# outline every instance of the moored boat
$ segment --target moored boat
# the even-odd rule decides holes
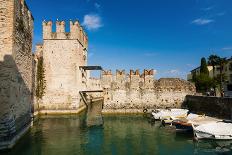
[[[191,113],[185,118],[179,119],[177,119],[172,122],[172,125],[175,125],[176,129],[176,131],[181,132],[192,132],[193,130],[192,125],[194,120],[200,119],[206,116],[202,115],[199,115]]]
[[[174,120],[172,124],[176,127],[176,131],[181,132],[189,132],[193,131],[192,124],[192,123],[187,122],[189,121],[175,120],[175,122]]]
[[[194,135],[196,139],[211,139],[228,140],[232,140],[232,124],[231,122],[227,122],[219,121],[217,122],[216,122],[204,124],[197,126],[193,124],[192,126],[193,128]]]
[[[186,117],[189,110],[185,109],[156,109],[156,110],[152,112],[152,117],[153,115],[154,119],[158,120],[162,120],[176,117]]]

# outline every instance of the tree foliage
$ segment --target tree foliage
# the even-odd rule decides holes
[[[205,93],[206,92],[211,88],[214,88],[215,86],[215,82],[213,78],[211,78],[206,74],[199,74],[201,75],[197,75],[194,82],[195,82],[195,87],[196,85],[197,92]]]
[[[215,84],[214,79],[210,78],[209,75],[209,71],[208,71],[206,59],[204,57],[201,59],[200,74],[198,75],[197,76],[195,72],[193,78],[193,81],[195,84],[197,92],[205,93],[207,91],[211,88],[214,87]]]
[[[213,76],[215,76],[215,68],[219,63],[220,57],[216,55],[210,55],[208,59],[208,64],[212,66],[213,68]]]
[[[42,57],[38,59],[37,70],[37,77],[36,81],[37,79],[36,92],[36,96],[38,99],[42,99],[43,95],[44,95],[46,86],[45,75],[45,70],[43,64],[43,59]]]
[[[215,90],[216,87],[220,87],[220,91],[222,92],[223,91],[222,86],[223,82],[225,82],[226,78],[225,74],[223,74],[223,70],[226,63],[227,63],[227,59],[226,58],[222,58],[216,55],[210,55],[208,59],[208,65],[211,65],[213,68],[213,78],[209,77],[209,71],[208,71],[206,59],[204,57],[201,59],[200,74],[201,75],[197,75],[196,73],[193,74],[193,78],[192,78],[198,92],[200,92],[204,93],[208,91],[212,88]],[[215,68],[218,67],[219,67],[220,71],[220,74],[216,75],[215,74]]]
[[[216,83],[216,84],[220,86],[220,91],[222,95],[223,90],[222,85],[224,81],[225,83],[226,77],[224,73],[223,75],[223,71],[224,67],[227,63],[228,62],[226,58],[222,58],[216,55],[210,55],[208,59],[208,62],[211,66],[212,64],[213,70],[214,79]],[[215,67],[218,66],[220,70],[220,71],[219,75],[215,75]]]
[[[205,58],[203,57],[201,60],[200,72],[201,74],[205,74],[208,75],[209,73],[207,66],[207,63]]]

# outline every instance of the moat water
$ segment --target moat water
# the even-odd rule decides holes
[[[176,133],[175,128],[169,126],[163,127],[160,122],[151,123],[150,119],[141,115],[101,115],[102,106],[102,102],[100,101],[89,105],[87,110],[80,115],[50,116],[41,116],[34,121],[34,126],[23,136],[12,150],[5,152],[0,152],[0,155],[78,155],[140,155],[190,155],[213,155],[220,154],[227,155],[232,155],[232,141],[206,141],[194,142],[192,133],[188,134],[184,133],[185,134]]]
[[[170,127],[162,127],[160,123],[151,124],[148,119],[140,115],[126,115],[122,116],[116,115],[112,116],[108,115],[102,117],[98,116],[94,118],[86,118],[86,114],[79,115],[57,116],[45,116],[41,117],[34,122],[34,125],[17,144],[11,151],[5,152],[1,152],[0,154],[9,155],[214,155],[219,154],[228,155],[232,155],[232,141],[206,141],[194,142],[192,138],[192,134],[177,134],[174,128]]]

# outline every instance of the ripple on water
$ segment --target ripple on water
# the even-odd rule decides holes
[[[119,115],[115,116],[104,116],[103,120],[104,124],[100,125],[94,125],[88,126],[86,120],[87,120],[85,114],[81,115],[67,116],[45,116],[35,122],[33,127],[31,129],[18,143],[11,151],[0,153],[0,154],[13,155],[59,155],[100,155],[105,154],[122,155],[135,154],[152,155],[150,154],[165,155],[169,154],[176,155],[186,155],[228,154],[232,154],[232,141],[205,141],[193,142],[192,138],[192,134],[186,134],[176,133],[174,127],[161,127],[159,121],[152,125],[143,117],[138,115],[122,116]]]

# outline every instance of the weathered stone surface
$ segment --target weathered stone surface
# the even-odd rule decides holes
[[[36,56],[42,56],[44,64],[45,72],[45,76],[46,84],[45,93],[42,99],[35,104],[38,110],[76,110],[84,104],[81,100],[79,93],[79,91],[85,91],[88,85],[88,73],[80,68],[80,66],[87,66],[87,54],[88,40],[86,35],[77,21],[70,21],[70,32],[67,33],[65,30],[65,21],[56,21],[56,32],[52,32],[52,21],[45,22],[44,20],[43,25],[43,44],[37,46],[36,50]]]
[[[104,106],[103,111],[104,113],[111,112],[117,112],[115,113],[122,112],[122,113],[129,112],[135,113],[142,112],[143,108],[151,109],[160,108],[168,108],[166,107],[175,108],[180,108],[183,102],[186,95],[195,93],[195,86],[191,83],[187,81],[176,78],[162,78],[158,80],[159,81],[154,80],[154,74],[152,70],[145,70],[141,76],[138,70],[136,71],[131,70],[129,75],[126,75],[125,71],[116,71],[116,78],[112,75],[111,71],[102,71],[101,84],[104,91]]]
[[[20,1],[16,0],[0,0],[0,98],[1,96],[0,105],[1,108],[0,113],[0,146],[4,141],[4,147],[11,146],[13,140],[15,140],[16,135],[22,131],[30,122],[30,118],[32,101],[33,96],[32,91],[32,83],[33,79],[32,66],[32,53],[31,51],[32,47],[33,25],[33,18],[27,6],[23,0]]]
[[[203,96],[195,96],[187,95],[185,101],[183,105],[184,107],[188,107],[189,110],[196,113],[203,113],[213,117],[217,117],[227,119],[232,119],[232,98],[211,97]]]

